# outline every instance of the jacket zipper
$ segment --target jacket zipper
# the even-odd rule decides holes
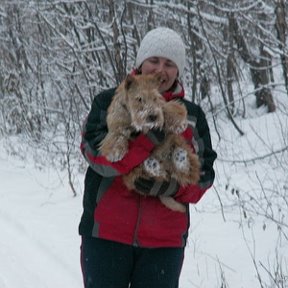
[[[142,197],[140,194],[138,197],[138,211],[137,220],[134,232],[133,242],[133,246],[137,247],[139,246],[138,239],[138,231],[141,219],[142,211]]]

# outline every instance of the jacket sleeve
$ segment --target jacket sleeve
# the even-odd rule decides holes
[[[122,160],[113,163],[108,161],[105,157],[101,155],[98,148],[101,141],[103,140],[107,133],[107,128],[106,117],[108,108],[115,90],[108,90],[99,94],[94,98],[91,109],[82,127],[82,138],[80,148],[84,157],[92,169],[104,177],[111,177],[125,174],[144,161],[148,157],[155,146],[153,141],[146,135],[140,134],[133,140],[129,141],[129,150]]]
[[[215,177],[215,173],[213,168],[213,164],[217,156],[216,152],[212,148],[210,132],[206,118],[204,112],[198,105],[196,109],[197,112],[196,117],[189,114],[189,125],[192,129],[193,133],[192,138],[192,145],[195,151],[198,155],[201,165],[201,175],[200,180],[197,185],[193,184],[194,185],[181,186],[177,192],[174,197],[179,201],[183,203],[197,203],[208,189],[212,186]],[[190,135],[182,135],[187,139]],[[191,142],[191,136],[190,139]]]

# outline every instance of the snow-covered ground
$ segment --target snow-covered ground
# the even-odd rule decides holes
[[[79,261],[79,238],[77,234],[77,224],[81,211],[81,197],[73,198],[71,192],[61,176],[52,169],[43,171],[38,170],[28,164],[24,164],[2,153],[0,155],[0,177],[1,181],[0,198],[0,229],[1,233],[0,242],[0,288],[38,288],[63,287],[78,288],[82,286]]]
[[[284,109],[273,114],[261,113],[253,118],[237,121],[246,134],[240,137],[231,125],[223,121],[221,135],[225,135],[225,143],[217,140],[217,135],[211,122],[213,141],[219,156],[215,166],[217,174],[215,184],[195,207],[191,206],[191,222],[190,235],[179,288],[199,287],[203,288],[226,287],[240,288],[273,287],[288,288],[288,263],[287,218],[288,185],[287,174],[287,152],[278,159],[267,158],[241,163],[244,159],[256,158],[287,146],[288,118]],[[58,171],[54,168],[36,169],[34,164],[28,160],[22,161],[10,155],[1,145],[0,152],[0,288],[83,288],[79,259],[80,240],[77,229],[82,210],[82,191],[83,175],[79,174],[77,181],[78,196],[74,197],[68,184],[66,172]]]

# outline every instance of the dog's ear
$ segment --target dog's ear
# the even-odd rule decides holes
[[[135,77],[131,76],[133,75],[128,74],[125,80],[125,86],[124,84],[125,90],[129,90],[134,83],[136,83],[136,81]]]

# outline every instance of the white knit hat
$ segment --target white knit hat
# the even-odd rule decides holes
[[[140,44],[136,59],[136,68],[139,68],[143,62],[147,59],[151,57],[163,57],[168,59],[174,62],[177,66],[179,72],[179,76],[181,76],[184,70],[185,62],[185,47],[183,42],[181,38],[175,31],[165,27],[159,27],[148,32],[145,36]]]

